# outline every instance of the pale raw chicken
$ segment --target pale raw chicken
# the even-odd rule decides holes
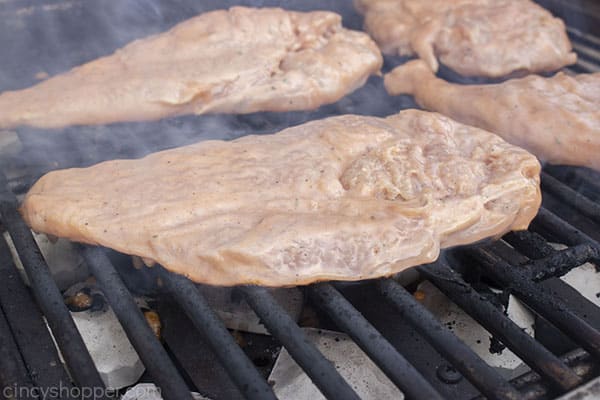
[[[440,114],[411,110],[386,118],[347,115],[310,122],[272,135],[248,136],[232,141],[209,141],[152,154],[142,159],[109,161],[87,168],[49,172],[32,187],[22,204],[21,213],[34,230],[87,243],[101,245],[156,262],[195,281],[215,285],[256,284],[272,286],[298,285],[327,279],[356,280],[389,275],[415,265],[436,260],[441,247],[470,243],[513,230],[526,228],[540,206],[539,173],[541,168],[535,157],[488,132],[454,122]]]
[[[422,61],[415,60],[396,68],[385,76],[385,86],[390,95],[412,94],[420,106],[428,110],[439,112],[461,122],[496,133],[509,142],[522,147],[536,155],[541,160],[550,163],[589,167],[600,171],[600,73],[569,76],[561,72],[550,78],[534,76],[510,80],[495,85],[462,85],[449,83],[436,77]]]
[[[135,41],[111,55],[95,60],[26,89],[0,94],[0,129],[23,125],[47,128],[58,128],[70,125],[103,124],[126,121],[156,120],[161,118],[185,114],[224,113],[248,113],[262,111],[282,111],[314,109],[324,104],[334,102],[364,84],[369,75],[379,72],[382,62],[380,51],[367,34],[342,28],[339,14],[321,11],[303,13],[274,8],[234,8],[205,13],[181,23],[166,32]]]
[[[356,8],[365,15],[365,30],[370,33],[385,54],[417,55],[426,62],[433,71],[438,71],[438,61],[464,76],[498,77],[531,72],[552,71],[576,62],[576,57],[566,33],[565,25],[561,20],[552,16],[548,11],[529,0],[355,0]]]

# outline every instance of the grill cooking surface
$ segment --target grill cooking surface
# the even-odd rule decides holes
[[[600,174],[585,169],[547,166],[542,174],[543,206],[528,231],[508,234],[503,239],[445,252],[439,262],[417,267],[417,271],[493,335],[492,344],[501,349],[506,346],[533,370],[511,381],[489,366],[419,301],[413,284],[405,288],[391,278],[353,284],[323,283],[302,288],[320,327],[346,332],[408,398],[434,398],[553,399],[600,375],[600,309],[559,278],[586,262],[600,263]],[[31,283],[31,290],[22,283],[4,239],[0,241],[0,272],[5,281],[0,287],[0,385],[4,387],[70,387],[74,385],[62,365],[44,322],[44,316],[77,387],[100,387],[104,386],[31,233],[16,211],[17,199],[43,173],[51,169],[92,164],[105,159],[142,156],[150,152],[211,138],[233,138],[244,134],[272,132],[316,118],[348,112],[384,116],[415,105],[410,98],[385,96],[380,78],[373,78],[361,89],[337,103],[312,112],[264,113],[241,116],[208,116],[175,118],[149,124],[128,123],[94,127],[76,127],[57,132],[28,129],[16,130],[22,146],[18,156],[0,159],[0,222],[11,237]],[[296,323],[268,290],[260,287],[238,287],[233,296],[250,305],[274,339],[259,339],[268,353],[237,343],[194,283],[157,267],[148,272],[163,283],[157,296],[161,308],[186,317],[176,323],[187,335],[198,336],[186,350],[219,363],[198,371],[191,367],[177,338],[165,333],[163,344],[155,337],[135,302],[127,271],[114,253],[101,248],[81,247],[80,251],[149,373],[146,379],[159,385],[166,400],[190,398],[191,389],[215,398],[274,399],[273,391],[266,378],[274,360],[263,354],[275,354],[282,345],[328,399],[358,399],[354,389],[309,341],[300,326],[312,326],[311,322]],[[0,74],[0,91],[24,87],[34,83],[36,73],[53,74],[112,51],[132,39],[165,29],[189,16],[225,5],[215,2],[211,8],[196,2],[173,1],[137,2],[46,1],[42,3],[0,0],[0,46],[3,62]],[[600,70],[597,6],[578,8],[559,1],[539,2],[565,18],[580,61],[571,70],[589,72]],[[536,336],[531,338],[504,313],[509,293],[515,296],[535,313]],[[285,4],[292,9],[328,8],[342,13],[346,27],[360,29],[361,21],[348,2],[291,2]],[[220,377],[216,385],[206,384],[201,375]],[[385,69],[390,69],[400,60],[388,57]],[[451,71],[440,71],[448,80],[459,80]],[[558,251],[548,243],[562,243],[568,247]],[[265,1],[261,5],[270,6],[278,3]]]

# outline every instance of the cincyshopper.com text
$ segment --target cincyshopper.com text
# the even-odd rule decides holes
[[[16,399],[14,400],[37,398],[45,400],[50,399],[96,400],[105,399],[118,399],[118,392],[115,388],[93,387],[77,387],[64,385],[61,383],[57,386],[46,387],[24,386],[15,385],[2,387],[2,396],[7,399]],[[144,398],[149,395],[155,395],[160,392],[157,387],[139,386],[131,389],[135,391],[133,398]]]

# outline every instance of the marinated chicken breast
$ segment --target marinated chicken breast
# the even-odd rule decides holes
[[[42,177],[29,191],[21,208],[22,215],[34,230],[85,243],[96,244],[155,261],[198,282],[217,285],[256,284],[275,286],[304,284],[325,279],[356,280],[393,274],[408,267],[436,260],[441,248],[468,243],[516,229],[525,229],[540,205],[539,174],[540,166],[535,157],[488,132],[463,125],[441,115],[415,110],[408,110],[387,118],[346,115],[307,123],[272,135],[248,136],[232,141],[207,141],[150,155],[142,159],[109,161],[88,168],[53,171]]]
[[[426,62],[433,71],[438,71],[438,61],[464,76],[499,77],[515,73],[552,71],[576,62],[576,56],[567,37],[564,23],[551,15],[548,11],[529,0],[355,0],[356,8],[365,15],[365,27],[386,54],[417,55]]]
[[[248,113],[262,111],[284,111],[314,109],[323,104],[334,102],[363,84],[370,74],[378,73],[382,63],[381,55],[376,45],[367,34],[342,28],[340,15],[330,12],[292,12],[277,8],[258,9],[235,7],[230,9],[209,12],[183,22],[166,32],[133,42],[111,55],[95,60],[26,89],[0,94],[0,128],[28,125],[45,128],[57,128],[70,125],[101,124],[125,121],[155,120],[175,115],[213,113]]]
[[[496,133],[509,142],[527,149],[543,161],[551,163],[589,167],[600,171],[600,73],[569,76],[561,72],[550,78],[534,76],[510,80],[495,85],[464,85],[452,84],[436,77],[423,61],[415,60],[396,68],[385,76],[385,86],[390,95],[412,94],[420,106],[428,110],[439,112],[461,122]]]

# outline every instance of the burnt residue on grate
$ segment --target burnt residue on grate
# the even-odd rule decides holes
[[[600,329],[572,310],[573,298],[568,303],[553,296],[543,284],[587,261],[598,259],[597,242],[584,231],[576,228],[543,207],[533,227],[543,227],[537,232],[511,234],[506,237],[515,247],[509,247],[502,242],[486,243],[450,252],[445,260],[418,268],[423,277],[428,279],[531,367],[536,374],[511,382],[500,377],[472,352],[401,286],[389,279],[340,286],[339,290],[326,283],[309,287],[307,291],[315,305],[329,316],[336,328],[347,332],[409,398],[418,398],[425,392],[428,398],[457,396],[453,391],[465,381],[471,383],[466,392],[476,396],[478,392],[492,399],[539,398],[534,393],[554,396],[577,387],[597,372],[597,359],[600,355]],[[182,376],[181,362],[173,362],[144,320],[120,276],[102,249],[84,247],[83,254],[154,381],[160,386],[165,399],[184,399],[192,388]],[[190,319],[233,383],[245,398],[267,398],[274,396],[266,380],[232,338],[193,284],[182,277],[163,272],[163,284]],[[33,289],[64,355],[78,382],[93,382],[95,374],[92,363],[73,341],[65,340],[71,328],[62,300],[58,303],[51,298],[60,293],[44,270],[44,261],[17,212],[14,197],[4,188],[0,209],[3,225],[9,232],[32,280]],[[298,326],[263,288],[256,287],[240,287],[241,297],[249,303],[275,338],[284,346],[328,398],[358,398],[334,367],[306,339]],[[565,333],[581,348],[575,360],[558,357],[520,329],[480,290],[491,283],[516,295],[543,318]],[[413,340],[423,342],[437,354],[434,362],[422,363],[415,359],[426,352],[412,353],[387,334],[390,324],[414,328]],[[385,322],[375,319],[369,310],[369,305],[379,305],[386,300],[393,306]],[[560,239],[571,246],[563,250],[554,250],[543,234],[549,230],[553,239]],[[4,364],[15,373],[8,378],[32,385],[23,378],[22,364]],[[467,282],[458,271],[473,268],[479,271]],[[527,255],[518,252],[526,243],[530,244]],[[357,291],[371,294],[363,298],[356,296]],[[389,317],[396,312],[399,319]]]

